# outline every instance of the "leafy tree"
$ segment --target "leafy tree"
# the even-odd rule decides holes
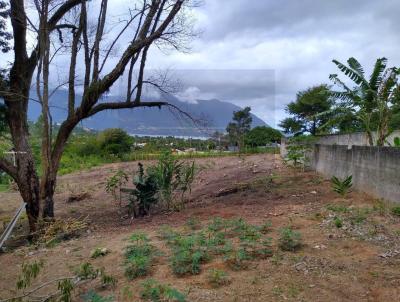
[[[383,145],[393,129],[392,127],[397,125],[399,120],[400,92],[400,87],[398,83],[398,78],[399,70],[395,67],[387,68],[387,58],[378,58],[369,79],[366,78],[364,70],[360,63],[354,58],[349,58],[346,65],[334,59],[333,62],[348,78],[356,84],[355,88],[350,88],[335,74],[330,75],[330,79],[343,90],[331,93],[340,101],[335,111],[335,116],[336,120],[343,120],[343,117],[351,115],[355,116],[361,123],[363,129],[367,134],[370,146],[374,144],[372,132],[377,131],[378,135],[376,143],[379,147]]]
[[[8,32],[6,26],[6,21],[9,17],[9,11],[7,3],[4,1],[0,1],[0,50],[4,53],[5,53],[11,50],[11,48],[9,42],[12,38],[12,34]]]
[[[279,131],[270,127],[263,126],[259,126],[252,129],[246,134],[245,139],[245,143],[253,147],[260,146],[264,146],[269,143],[274,142],[280,142],[282,135]]]
[[[227,130],[230,141],[239,147],[239,153],[244,145],[244,138],[246,134],[250,131],[252,121],[252,117],[250,113],[251,109],[250,107],[246,107],[242,110],[236,111],[233,113],[233,117],[232,122],[229,123],[226,129]]]
[[[287,134],[292,134],[296,135],[297,134],[301,134],[303,131],[303,123],[300,121],[292,117],[287,117],[280,122],[278,126],[283,129],[283,132]]]
[[[54,219],[54,195],[58,170],[65,147],[75,127],[84,119],[106,110],[131,109],[141,107],[158,108],[172,105],[164,101],[147,102],[142,99],[142,91],[149,85],[165,90],[165,77],[147,78],[144,71],[149,58],[152,54],[150,47],[172,47],[178,50],[183,50],[182,44],[193,34],[183,11],[191,4],[191,0],[180,0],[162,1],[158,0],[138,1],[132,4],[132,10],[127,6],[128,18],[126,23],[115,24],[115,30],[110,30],[110,0],[89,1],[94,5],[89,5],[87,0],[63,0],[57,1],[47,0],[35,1],[33,6],[23,0],[11,0],[9,14],[2,0],[0,0],[0,42],[2,51],[10,50],[7,43],[9,39],[13,39],[13,57],[9,71],[0,76],[0,96],[4,101],[7,123],[9,127],[12,147],[23,155],[17,156],[16,165],[5,158],[0,158],[0,168],[16,181],[22,198],[26,204],[26,209],[31,233],[35,232],[39,216],[45,219]],[[51,128],[51,115],[49,101],[51,96],[53,73],[55,69],[50,66],[61,55],[69,60],[67,73],[68,83],[64,85],[68,90],[66,101],[67,116],[60,126],[53,139]],[[30,145],[27,113],[31,99],[30,92],[32,86],[36,86],[38,101],[41,106],[43,118],[43,129],[40,142],[40,166],[41,176],[37,174],[38,168]],[[126,97],[112,101],[102,98],[122,76],[127,74]],[[13,37],[6,33],[4,19],[10,15]],[[82,95],[80,102],[76,102],[76,80],[81,83]],[[124,50],[116,51],[119,40],[123,40]],[[28,12],[35,15],[36,25],[30,22]],[[115,60],[115,64],[110,64],[111,57]],[[138,77],[134,76],[134,71],[138,71]]]
[[[103,131],[99,136],[99,144],[102,151],[107,154],[111,154],[120,157],[125,153],[129,152],[133,143],[133,138],[130,136],[123,130],[119,128],[111,128]]]
[[[283,120],[280,125],[286,132],[294,133],[303,132],[308,132],[314,135],[325,130],[323,126],[324,126],[328,119],[327,115],[321,115],[319,114],[330,110],[334,102],[330,95],[328,86],[324,84],[323,85],[319,85],[297,93],[296,101],[289,103],[286,108],[287,113],[288,113],[294,117]]]

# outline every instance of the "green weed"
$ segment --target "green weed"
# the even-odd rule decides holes
[[[164,301],[167,302],[171,301],[178,302],[186,302],[186,296],[182,293],[176,289],[171,287],[168,285],[161,284],[153,279],[148,279],[141,284],[143,288],[140,294],[143,299],[147,301],[158,302]]]
[[[302,247],[302,241],[301,234],[298,232],[294,231],[289,227],[285,227],[280,230],[279,245],[280,249],[284,251],[295,251]]]
[[[130,240],[134,243],[126,248],[125,255],[125,274],[127,278],[131,280],[139,277],[148,275],[150,271],[154,256],[155,250],[153,246],[148,243],[149,240],[145,234],[140,233],[136,233],[130,236]]]
[[[208,282],[211,286],[215,288],[228,284],[230,281],[228,276],[227,273],[221,270],[215,269],[210,269],[209,271],[208,269],[207,278]]]

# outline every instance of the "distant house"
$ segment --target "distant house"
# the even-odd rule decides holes
[[[146,143],[136,143],[136,142],[132,145],[136,148],[143,148],[148,144]]]
[[[171,149],[172,154],[183,154],[186,152],[179,149]]]

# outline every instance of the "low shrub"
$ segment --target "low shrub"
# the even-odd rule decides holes
[[[158,302],[164,301],[167,302],[186,302],[186,296],[182,293],[176,289],[167,285],[161,284],[157,281],[153,279],[148,279],[141,284],[143,288],[140,294],[142,298],[147,301]]]
[[[284,251],[295,251],[301,248],[302,244],[301,234],[298,232],[294,231],[289,227],[285,227],[280,230],[279,244],[279,248]]]
[[[127,246],[125,253],[125,276],[130,280],[134,279],[138,277],[145,276],[149,274],[155,253],[154,247],[148,243],[148,239],[146,235],[139,233],[135,233],[130,237],[130,241],[134,244]]]
[[[173,243],[172,248],[173,253],[170,260],[171,262],[171,267],[174,274],[181,276],[188,274],[199,274],[201,270],[201,264],[209,260],[209,255],[206,248],[204,246],[205,244],[204,237],[200,235],[199,236],[193,235],[189,235],[185,236],[180,236],[175,239]]]
[[[247,262],[253,258],[247,253],[248,252],[244,249],[239,249],[237,250],[233,250],[228,254],[224,257],[224,261],[230,269],[237,271],[240,270],[248,268],[249,262]]]

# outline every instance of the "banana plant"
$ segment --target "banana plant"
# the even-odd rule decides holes
[[[400,105],[400,88],[398,81],[399,69],[395,67],[387,68],[387,58],[381,58],[377,59],[372,73],[367,80],[364,70],[359,62],[354,58],[349,58],[346,65],[336,60],[333,61],[340,71],[346,75],[356,86],[351,88],[342,81],[337,74],[330,74],[330,80],[342,90],[340,91],[332,91],[332,96],[340,101],[338,106],[342,109],[338,117],[344,116],[343,113],[353,113],[362,124],[367,135],[370,146],[375,144],[372,133],[376,129],[377,135],[376,145],[383,146],[387,138],[392,132],[389,126],[393,105]]]

